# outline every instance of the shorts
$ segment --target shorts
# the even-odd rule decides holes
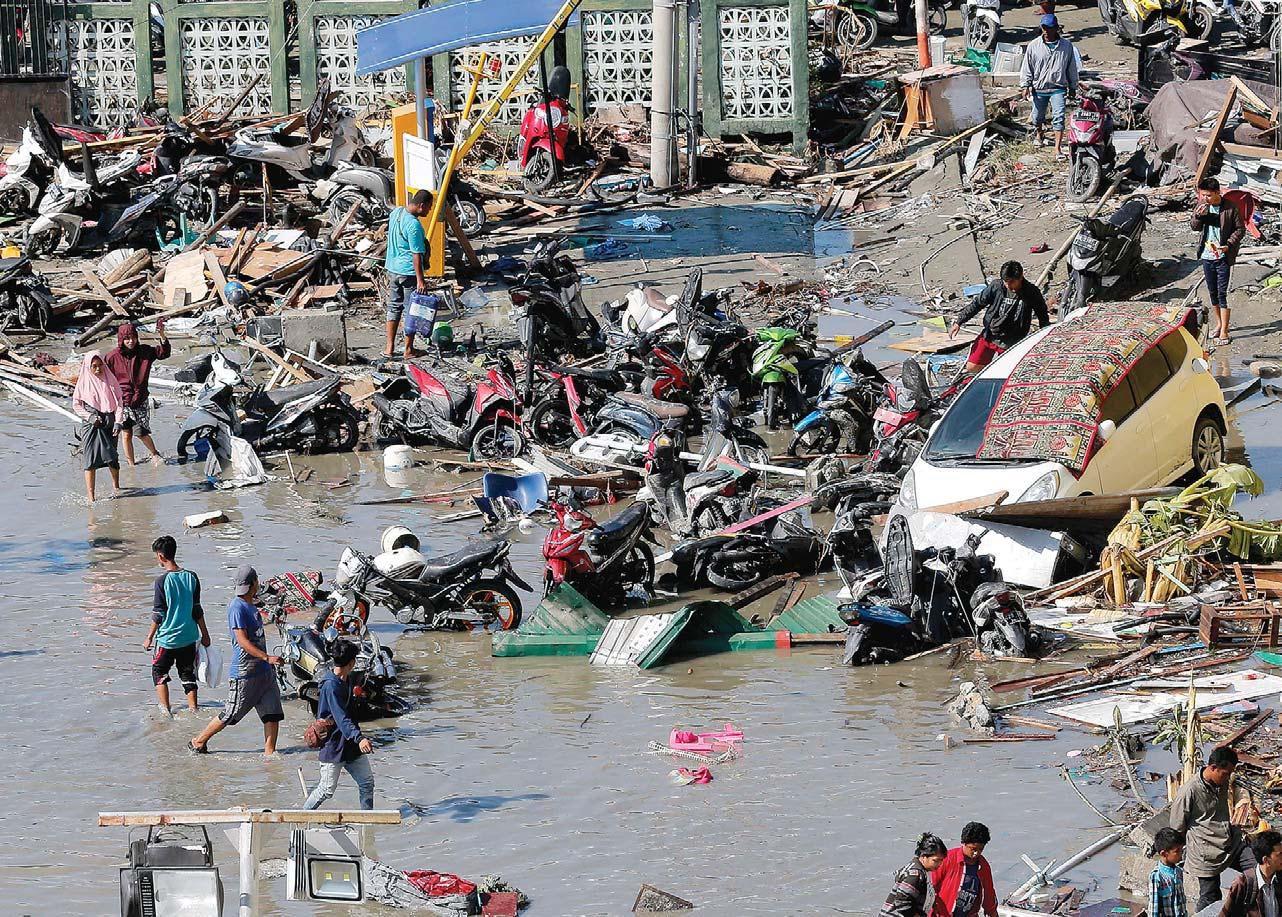
[[[227,725],[234,725],[254,709],[263,723],[279,722],[284,719],[282,702],[278,683],[274,671],[265,675],[246,678],[231,678],[229,696],[219,718]]]
[[[1063,89],[1054,89],[1043,91],[1033,90],[1032,95],[1033,112],[1032,117],[1032,123],[1035,128],[1044,125],[1047,119],[1047,106],[1051,108],[1052,128],[1056,131],[1064,130],[1067,90]]]
[[[129,430],[136,436],[146,436],[151,434],[150,419],[150,406],[149,399],[145,399],[140,405],[133,407],[125,407],[124,412],[124,420],[122,424],[122,429]]]
[[[406,306],[409,294],[417,289],[417,278],[413,275],[402,275],[388,271],[389,295],[386,311],[386,321],[391,322],[399,322]]]
[[[981,334],[975,340],[967,359],[970,364],[982,367],[988,365],[1006,349],[987,339]]]
[[[152,662],[152,675],[154,685],[166,684],[170,681],[169,670],[176,664],[179,678],[185,692],[189,693],[197,689],[196,667],[197,663],[197,643],[177,648],[157,647]]]

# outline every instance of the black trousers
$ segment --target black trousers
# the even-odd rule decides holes
[[[1220,874],[1212,877],[1206,877],[1198,876],[1199,894],[1193,913],[1199,912],[1222,898]],[[1255,868],[1258,864],[1255,856],[1249,844],[1240,840],[1238,848],[1230,859],[1229,868],[1233,868],[1242,873]]]

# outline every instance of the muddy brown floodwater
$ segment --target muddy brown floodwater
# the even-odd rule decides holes
[[[965,671],[948,672],[936,657],[897,667],[844,670],[829,649],[726,654],[650,671],[592,670],[584,659],[493,659],[485,636],[405,632],[383,615],[377,628],[404,664],[403,689],[416,705],[407,716],[372,726],[378,804],[405,812],[405,826],[377,829],[376,853],[397,866],[501,874],[533,897],[532,915],[626,914],[642,881],[696,901],[701,915],[875,913],[893,870],[908,859],[916,834],[928,828],[955,842],[964,821],[981,818],[993,828],[992,858],[1000,885],[1009,889],[1027,875],[1018,853],[1061,859],[1100,835],[1093,816],[1064,789],[1054,766],[1084,735],[1025,745],[943,747],[941,702]],[[68,455],[69,429],[53,416],[0,398],[0,426],[10,433],[5,487],[0,492],[0,590],[5,628],[0,664],[5,695],[0,820],[0,913],[15,914],[118,914],[117,868],[126,849],[125,831],[95,827],[99,810],[301,805],[297,767],[314,781],[315,757],[301,746],[304,707],[291,703],[277,759],[263,761],[259,726],[251,720],[216,737],[209,756],[191,756],[183,746],[225,698],[225,689],[204,692],[200,717],[158,718],[143,649],[155,568],[148,544],[161,532],[179,536],[181,562],[201,575],[213,634],[224,642],[230,571],[249,560],[264,574],[313,567],[329,573],[346,542],[372,548],[383,526],[401,522],[425,533],[425,550],[449,551],[475,532],[475,522],[433,524],[427,508],[353,507],[352,502],[405,492],[386,484],[377,453],[294,461],[316,469],[313,485],[272,484],[230,493],[209,493],[196,466],[124,469],[125,496],[87,508],[80,497],[80,472]],[[743,759],[716,768],[710,786],[674,787],[666,775],[677,763],[644,753],[674,727],[714,727],[732,721],[748,735]],[[279,880],[263,886],[264,914],[339,913],[286,902]],[[538,529],[513,549],[521,575],[539,580]],[[184,534],[184,514],[225,508],[234,524]],[[171,448],[185,407],[167,404],[156,410],[159,440]],[[235,854],[225,837],[214,836],[229,893],[235,889]],[[1081,874],[1112,880],[1113,862],[1105,855]],[[333,805],[356,806],[355,790],[345,777]],[[283,855],[285,835],[269,835],[265,855]],[[346,476],[353,485],[332,491],[322,483]],[[425,490],[428,475],[415,471],[408,486]]]

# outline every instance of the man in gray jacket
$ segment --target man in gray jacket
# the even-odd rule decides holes
[[[1244,873],[1256,867],[1256,859],[1241,828],[1231,823],[1228,791],[1230,778],[1237,765],[1237,754],[1232,748],[1218,747],[1211,754],[1207,764],[1196,777],[1183,786],[1172,804],[1170,812],[1170,828],[1186,833],[1185,871],[1199,881],[1199,899],[1191,912],[1196,913],[1222,898],[1220,876],[1225,870],[1232,868]],[[1258,811],[1253,815],[1258,822]]]
[[[1037,132],[1039,146],[1043,143],[1048,105],[1051,111],[1056,155],[1061,157],[1067,96],[1076,94],[1079,77],[1077,55],[1071,43],[1060,35],[1059,24],[1055,14],[1045,14],[1040,20],[1042,35],[1027,44],[1021,68],[1020,82],[1025,98],[1031,98],[1033,106],[1032,123]]]

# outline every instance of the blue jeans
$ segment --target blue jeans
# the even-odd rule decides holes
[[[352,776],[358,787],[361,809],[372,810],[374,806],[374,779],[368,755],[363,754],[349,762],[321,763],[321,771],[320,780],[305,802],[304,809],[309,810],[317,809],[334,795],[341,770],[345,769]]]
[[[1032,118],[1033,127],[1043,126],[1046,122],[1047,109],[1048,103],[1052,113],[1052,126],[1054,131],[1060,131],[1064,130],[1067,89],[1054,89],[1043,91],[1034,90],[1032,94],[1033,113]]]
[[[1203,259],[1202,264],[1211,307],[1228,308],[1227,298],[1231,269],[1231,265],[1222,258],[1214,260]]]

